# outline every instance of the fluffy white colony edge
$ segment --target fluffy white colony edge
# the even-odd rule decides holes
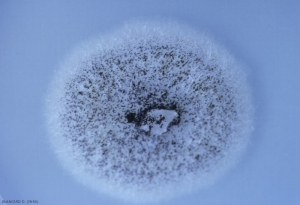
[[[251,120],[252,106],[244,72],[229,54],[217,45],[206,35],[197,33],[189,28],[170,22],[136,22],[127,24],[122,28],[110,34],[84,44],[75,50],[57,73],[52,84],[47,100],[47,109],[48,127],[55,151],[65,166],[82,182],[103,193],[133,201],[141,202],[157,201],[197,189],[211,183],[235,163],[245,147],[252,128]]]

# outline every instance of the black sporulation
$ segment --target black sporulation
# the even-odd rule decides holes
[[[149,106],[142,110],[140,110],[136,113],[132,113],[128,111],[126,112],[125,113],[125,118],[126,118],[128,123],[133,123],[138,127],[146,123],[145,122],[147,117],[147,113],[154,109],[167,110],[173,110],[177,112],[178,114],[178,116],[170,123],[169,127],[180,124],[180,115],[182,112],[182,110],[178,108],[178,106],[174,103],[162,104],[163,100],[158,99],[159,104],[154,102],[154,104]],[[160,124],[162,120],[165,120],[162,118],[156,123]]]
[[[79,69],[74,77],[65,84],[64,95],[61,100],[64,106],[60,114],[60,126],[63,130],[63,136],[74,154],[74,160],[92,175],[96,181],[102,182],[103,177],[111,187],[118,183],[121,191],[124,187],[133,193],[155,193],[156,187],[160,188],[166,185],[180,184],[184,179],[200,177],[209,170],[213,170],[226,155],[231,143],[229,139],[235,134],[234,122],[240,120],[238,115],[239,101],[236,97],[231,85],[227,83],[223,68],[218,65],[218,61],[200,53],[195,49],[189,49],[193,44],[183,38],[176,39],[170,38],[160,42],[158,37],[150,35],[149,39],[135,39],[132,43],[130,39],[123,44],[111,49],[98,51]],[[154,123],[162,125],[165,116],[155,117],[147,114],[153,110],[173,110],[178,114],[168,126],[167,131],[160,135],[151,133],[151,127]]]
[[[128,123],[133,123],[137,124],[138,122],[136,121],[138,121],[135,113],[126,112],[125,114],[125,118],[126,118]]]
[[[97,162],[98,171],[105,173],[106,177],[113,178],[113,173],[122,172],[127,178],[122,179],[123,183],[132,183],[129,176],[134,177],[137,184],[147,181],[151,183],[159,178],[160,174],[144,174],[147,173],[158,172],[159,168],[154,166],[149,171],[146,163],[155,162],[156,157],[161,157],[167,161],[176,159],[176,153],[187,152],[191,155],[196,152],[195,157],[183,166],[169,167],[179,175],[183,175],[186,169],[194,172],[200,169],[207,158],[213,156],[222,156],[221,147],[225,146],[227,134],[222,136],[218,133],[209,133],[219,139],[220,147],[213,146],[209,136],[201,136],[200,128],[196,120],[198,111],[206,113],[212,118],[202,119],[203,126],[213,125],[216,104],[212,102],[205,102],[207,106],[199,110],[201,103],[196,96],[200,94],[209,98],[212,92],[217,93],[222,89],[226,89],[226,85],[212,79],[212,74],[204,77],[192,76],[195,80],[191,86],[191,90],[187,92],[180,87],[182,83],[186,83],[191,76],[191,68],[184,68],[192,59],[201,72],[216,72],[217,67],[204,65],[202,60],[195,54],[178,50],[174,52],[176,48],[168,45],[164,46],[152,45],[138,48],[140,53],[137,53],[133,56],[125,50],[122,56],[111,51],[109,56],[100,56],[98,60],[92,61],[93,69],[83,69],[78,78],[72,81],[73,86],[68,86],[69,101],[66,107],[69,113],[77,113],[77,109],[85,112],[86,116],[75,115],[75,118],[69,117],[65,123],[76,122],[69,124],[72,141],[77,142],[79,147],[82,151],[84,157],[88,163],[94,163],[90,158],[97,152],[97,147],[101,147],[101,152],[104,157],[101,162]],[[196,127],[192,136],[184,136],[188,133],[171,134],[170,139],[164,138],[149,137],[152,132],[139,129],[141,126],[152,122],[160,124],[163,119],[150,119],[147,113],[154,109],[173,110],[178,114],[168,126],[168,132],[175,127],[180,130],[190,123]],[[186,137],[195,140],[200,137],[204,138],[200,144],[196,144],[188,148],[181,144],[180,140]],[[87,140],[78,141],[77,137],[85,135],[87,130],[93,133],[96,139],[94,144],[89,144]],[[153,58],[158,60],[160,67],[154,68],[137,64],[141,59],[144,63]],[[113,157],[122,158],[123,164],[118,164],[118,160],[109,162],[115,164],[111,172],[106,169],[106,159]],[[105,136],[99,135],[99,127],[111,126],[112,122],[104,119],[114,119],[117,125],[113,125],[114,130],[107,130]],[[150,141],[155,144],[155,148],[150,154],[147,145]],[[85,91],[78,91],[76,84],[83,84]],[[120,150],[126,148],[128,156],[122,155]],[[207,151],[202,154],[197,154],[199,147]],[[227,130],[230,125],[224,124],[220,129]],[[118,138],[118,132],[124,132],[124,138]],[[150,48],[151,52],[150,57],[144,57]],[[129,129],[130,125],[134,125],[134,134]],[[138,174],[135,167],[139,167],[143,171]],[[172,181],[173,179],[165,176],[165,181]],[[118,86],[121,82],[130,87]],[[146,154],[145,159],[142,160],[138,157]],[[175,73],[169,72],[176,68],[179,71]],[[127,162],[133,166],[125,168]],[[89,79],[90,74],[94,76],[93,80]],[[183,115],[190,117],[182,120]],[[228,100],[232,98],[228,92]],[[173,152],[167,153],[170,148]],[[175,160],[174,164],[181,163]],[[153,129],[150,124],[149,130]],[[224,110],[226,116],[228,111]],[[120,128],[124,129],[116,132]]]

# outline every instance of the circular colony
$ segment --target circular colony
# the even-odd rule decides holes
[[[134,201],[153,201],[162,199],[201,187],[212,182],[232,165],[244,148],[251,129],[251,104],[244,74],[241,69],[227,52],[215,45],[213,41],[203,34],[198,34],[191,29],[168,22],[142,22],[129,24],[109,35],[101,37],[80,46],[68,59],[58,72],[52,85],[47,101],[47,113],[49,129],[55,150],[65,166],[82,182],[103,193]]]

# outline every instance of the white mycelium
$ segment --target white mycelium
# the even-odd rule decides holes
[[[166,110],[154,109],[150,111],[149,111],[143,121],[141,128],[142,129],[147,132],[151,131],[150,132],[151,135],[160,135],[166,132],[168,127],[175,117],[179,117],[178,116],[177,112],[172,110]]]
[[[229,168],[241,153],[251,130],[251,106],[244,74],[229,54],[217,46],[207,37],[191,30],[173,23],[143,22],[127,25],[119,31],[95,40],[80,47],[69,58],[57,74],[47,100],[49,129],[55,150],[65,166],[72,171],[79,180],[101,192],[134,201],[153,201],[162,199],[206,185],[211,182]]]

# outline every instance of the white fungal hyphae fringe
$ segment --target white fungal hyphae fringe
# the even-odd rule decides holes
[[[243,72],[230,55],[203,34],[198,34],[192,30],[173,23],[141,22],[128,24],[123,28],[111,34],[97,39],[78,48],[57,73],[47,100],[47,110],[48,123],[52,141],[57,154],[64,164],[79,180],[100,192],[133,201],[156,201],[197,189],[211,183],[233,165],[244,148],[251,130],[251,104],[248,90]]]

